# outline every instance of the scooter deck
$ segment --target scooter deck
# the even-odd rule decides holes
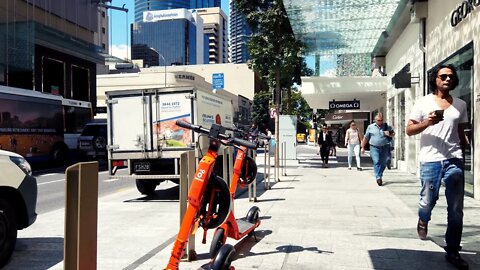
[[[239,231],[239,234],[242,234],[255,225],[255,223],[251,223],[243,219],[238,219],[236,220]]]

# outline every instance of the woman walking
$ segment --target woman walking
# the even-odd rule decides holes
[[[360,165],[360,143],[362,139],[360,133],[354,120],[353,119],[350,123],[350,127],[349,128],[346,132],[345,140],[345,144],[348,148],[348,169],[351,170],[352,164],[352,157],[354,153],[355,155],[356,163],[358,172],[359,171],[363,170],[362,169]]]

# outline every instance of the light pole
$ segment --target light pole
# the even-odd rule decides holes
[[[163,55],[159,53],[157,54],[163,59],[164,63],[164,84],[166,89],[166,84],[167,86],[166,81],[167,83],[166,78],[167,80],[166,72],[167,68],[166,61]]]

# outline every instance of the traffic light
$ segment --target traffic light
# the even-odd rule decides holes
[[[315,124],[317,121],[317,115],[316,114],[312,114],[312,120]]]

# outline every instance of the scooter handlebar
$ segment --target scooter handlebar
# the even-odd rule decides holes
[[[245,140],[237,138],[232,138],[232,143],[237,145],[241,145],[246,147],[250,149],[256,149],[258,147],[258,143],[252,142]]]
[[[233,137],[233,138],[229,135],[228,134],[218,133],[218,137],[217,139],[225,140],[230,142],[236,145],[239,145],[244,146],[251,149],[256,149],[257,147],[257,143],[255,143],[241,139]],[[210,133],[210,130],[201,126],[197,125],[194,125],[185,121],[179,120],[177,120],[176,123],[178,126],[192,130],[199,133],[208,134]]]

